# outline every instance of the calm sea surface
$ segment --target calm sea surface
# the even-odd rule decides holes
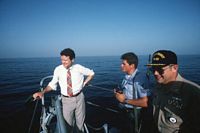
[[[0,59],[0,133],[23,133],[27,132],[31,119],[35,103],[26,104],[26,99],[35,92],[39,90],[40,86],[39,87],[40,80],[44,77],[52,74],[55,67],[60,64],[60,58],[19,58],[15,59]],[[77,57],[76,63],[83,65],[94,70],[95,72],[95,76],[91,83],[92,85],[105,88],[111,90],[119,84],[124,74],[120,70],[120,57],[115,56],[111,57],[112,56],[106,57]],[[200,55],[178,55],[179,61],[179,71],[183,77],[190,80],[200,84]],[[108,91],[97,88],[92,88],[88,87],[84,92],[87,100],[94,99],[101,99],[101,103],[97,104],[112,104],[108,102],[108,98],[113,98],[113,94],[112,91]],[[144,65],[148,63],[148,56],[139,56],[140,61],[139,63],[139,67],[141,71],[146,71],[146,67]],[[33,133],[38,131],[32,130]],[[36,123],[40,123],[36,119]]]

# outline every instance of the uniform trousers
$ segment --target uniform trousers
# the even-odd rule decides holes
[[[84,94],[82,92],[78,95],[73,97],[68,97],[62,96],[63,111],[63,115],[65,120],[67,123],[67,130],[68,128],[69,132],[73,132],[75,126],[74,126],[76,122],[76,127],[79,128],[75,130],[78,132],[82,133],[84,132],[84,128],[85,112],[85,105]]]

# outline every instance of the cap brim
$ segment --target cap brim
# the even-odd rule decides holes
[[[144,65],[147,66],[165,66],[167,64],[146,64],[148,65]]]

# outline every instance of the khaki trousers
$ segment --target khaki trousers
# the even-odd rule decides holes
[[[74,125],[76,122],[76,126],[79,133],[84,132],[84,128],[85,112],[85,105],[84,94],[81,92],[78,96],[72,97],[66,97],[62,96],[63,111],[63,115],[65,120],[67,123],[67,128],[69,132],[73,132],[75,126]]]

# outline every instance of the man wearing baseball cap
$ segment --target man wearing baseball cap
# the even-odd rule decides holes
[[[154,110],[153,112],[154,118],[154,127],[153,133],[200,133],[200,123],[199,125],[200,119],[200,86],[192,82],[187,80],[180,76],[178,72],[178,67],[177,56],[174,52],[167,50],[159,50],[154,53],[152,58],[152,62],[146,65],[151,69],[157,82],[155,89],[155,94],[153,102],[153,106]]]

